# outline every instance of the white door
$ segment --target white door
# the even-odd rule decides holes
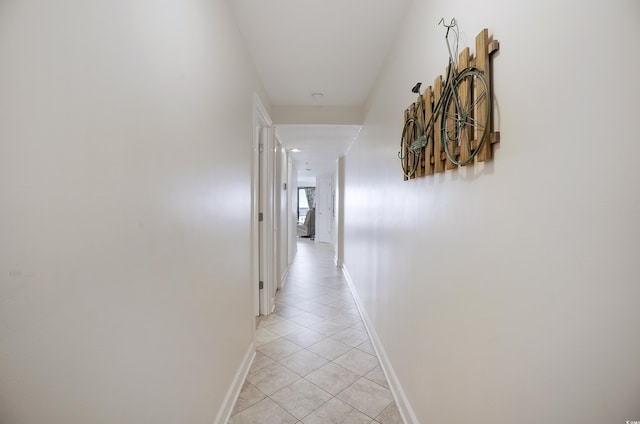
[[[276,186],[276,218],[277,232],[276,236],[277,246],[277,288],[282,288],[287,273],[288,257],[288,237],[289,231],[288,218],[289,214],[288,199],[288,167],[286,150],[276,137],[276,175],[277,179]]]
[[[274,131],[271,120],[258,96],[254,94],[254,133],[252,163],[252,190],[251,255],[252,259],[251,270],[251,281],[254,299],[254,315],[267,315],[272,312],[274,301],[273,296],[276,286],[274,282],[274,265],[273,233],[274,225],[273,218],[274,177],[275,159],[273,151]]]
[[[316,180],[316,241],[320,242],[329,243],[331,242],[332,234],[332,175],[326,175],[324,176],[318,176]]]
[[[260,132],[260,197],[259,201],[260,207],[259,217],[260,221],[260,279],[263,287],[260,291],[260,315],[267,315],[272,313],[275,303],[275,292],[277,288],[276,276],[277,268],[277,220],[275,205],[277,177],[276,172],[275,136],[273,127],[263,127]]]
[[[268,237],[267,226],[265,220],[265,216],[267,193],[267,185],[268,177],[266,173],[265,152],[265,134],[266,130],[263,128],[259,128],[259,179],[258,202],[259,207],[258,220],[258,228],[259,258],[258,262],[259,272],[259,314],[264,315],[268,314],[268,307],[266,302],[264,282],[267,280],[268,264]]]

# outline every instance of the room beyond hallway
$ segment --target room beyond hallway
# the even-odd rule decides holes
[[[276,293],[276,308],[273,314],[259,321],[256,337],[257,353],[232,414],[229,424],[288,423],[319,424],[323,423],[374,424],[394,424],[402,422],[388,385],[348,287],[340,270],[335,266],[330,245],[299,238],[297,255],[283,288]]]

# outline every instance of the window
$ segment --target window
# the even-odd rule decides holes
[[[310,207],[308,200],[308,193],[309,197],[313,198],[315,194],[315,187],[298,187],[298,199],[297,203],[298,207],[298,223],[304,223],[307,213]]]

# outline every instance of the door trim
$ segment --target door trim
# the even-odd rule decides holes
[[[261,306],[265,308],[266,314],[270,313],[270,308],[265,304],[263,292],[268,291],[258,289],[259,279],[259,234],[258,215],[260,211],[259,196],[260,183],[259,172],[259,153],[260,135],[263,128],[268,128],[272,126],[272,121],[264,105],[260,99],[257,93],[254,93],[253,122],[252,160],[251,201],[251,279],[250,284],[253,301],[253,312],[255,316],[259,315],[261,311]]]

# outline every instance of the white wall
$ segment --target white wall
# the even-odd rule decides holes
[[[9,424],[74,423],[213,423],[237,369],[251,344],[253,332],[249,270],[250,189],[253,92],[258,86],[225,0],[113,1],[64,0],[53,2],[26,0],[0,2],[0,273],[0,422]]]
[[[304,176],[298,175],[298,187],[316,187],[316,177],[314,176]]]
[[[420,423],[618,423],[640,419],[640,317],[639,313],[640,233],[640,174],[637,112],[640,86],[637,44],[640,39],[640,3],[630,0],[585,3],[573,0],[527,2],[451,0],[415,0],[369,101],[365,125],[346,160],[346,251],[345,264]],[[443,71],[447,57],[442,28],[435,25],[441,17],[457,17],[462,34],[461,46],[469,45],[484,26],[502,45],[495,59],[494,78],[501,144],[492,163],[404,183],[397,158],[403,111],[415,98],[410,90],[417,80],[429,85]]]

